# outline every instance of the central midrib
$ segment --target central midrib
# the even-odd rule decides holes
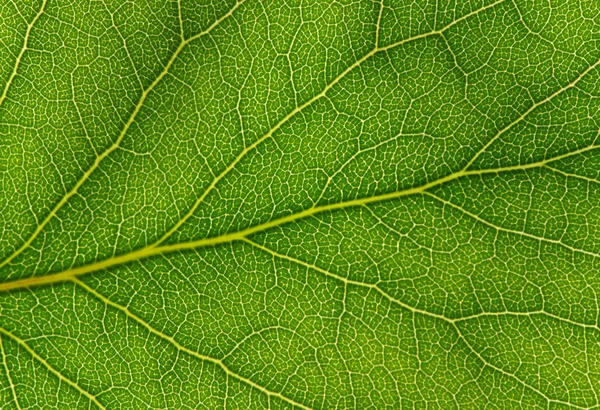
[[[17,280],[0,284],[0,292],[33,286],[42,285],[66,281],[74,277],[115,266],[137,261],[156,255],[216,245],[241,240],[253,234],[291,222],[324,212],[386,200],[419,193],[434,186],[456,179],[464,175],[473,174],[460,171],[418,187],[370,197],[357,199],[314,207],[235,232],[188,242],[161,245],[153,244],[134,251],[100,261],[48,275]]]
[[[549,159],[528,164],[481,170],[461,170],[422,185],[388,193],[313,207],[235,232],[197,240],[173,244],[160,245],[155,243],[127,253],[86,265],[76,267],[52,274],[0,283],[0,292],[67,281],[75,277],[115,266],[137,261],[157,255],[206,247],[243,240],[251,235],[325,212],[369,204],[422,193],[429,189],[464,177],[524,170],[542,167],[550,163],[600,147],[593,145]]]
[[[468,170],[478,157],[499,137],[534,110],[576,84],[584,76],[600,64],[600,59],[590,66],[573,81],[558,90],[550,96],[532,105],[526,112],[503,128],[479,150],[462,169],[446,176],[420,186],[370,197],[314,207],[270,221],[236,232],[199,240],[167,245],[162,245],[192,214],[220,179],[229,172],[232,167],[236,165],[246,152],[242,153],[224,172],[218,176],[185,216],[156,242],[137,250],[87,265],[73,268],[54,274],[0,283],[0,292],[32,286],[61,282],[80,275],[139,260],[160,254],[197,248],[241,240],[252,234],[323,212],[355,206],[421,193],[428,189],[465,176],[525,169],[540,167],[568,156],[574,155],[597,147],[591,146],[549,159],[529,164],[483,170]],[[384,51],[413,40],[441,33],[459,22],[473,15],[502,3],[505,0],[500,0],[466,15],[439,30],[423,34],[383,47],[377,47],[350,66],[321,92],[288,115],[269,132],[252,145],[258,145],[297,112],[323,95],[353,68],[380,51]],[[197,35],[182,43],[168,65],[170,66],[185,44],[201,35]],[[16,252],[0,264],[5,265],[21,252]],[[244,1],[242,0],[220,20],[231,14]],[[26,248],[35,235],[21,247]],[[161,81],[158,77],[155,82]],[[218,25],[218,21],[212,25]]]

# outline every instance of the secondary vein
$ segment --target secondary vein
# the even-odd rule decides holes
[[[36,15],[28,25],[24,38],[23,45],[20,52],[15,61],[15,63],[12,71],[0,97],[0,107],[2,106],[7,96],[10,87],[13,81],[16,76],[23,56],[28,46],[30,34],[33,27],[38,20],[44,12],[46,6],[47,0],[44,0],[40,9]]]
[[[329,83],[317,94],[299,106],[293,109],[265,134],[239,153],[233,161],[220,173],[215,177],[184,216],[177,221],[171,229],[170,229],[151,246],[157,246],[162,243],[174,233],[193,215],[195,211],[208,195],[216,186],[218,182],[231,172],[235,167],[247,154],[255,149],[265,141],[271,138],[276,131],[298,114],[325,96],[329,91],[352,71],[378,53],[387,51],[408,43],[436,35],[440,35],[458,23],[465,20],[470,17],[496,6],[507,0],[500,0],[467,14],[456,20],[439,30],[435,30],[410,37],[382,47],[376,46],[369,52],[353,63],[344,70]]]
[[[101,154],[96,159],[92,165],[77,182],[62,198],[38,226],[26,241],[16,250],[9,256],[0,263],[0,269],[9,263],[31,245],[31,244],[49,222],[68,201],[72,197],[76,194],[79,189],[96,169],[100,166],[101,162],[113,152],[118,149],[122,141],[129,130],[138,114],[142,108],[148,96],[167,74],[182,51],[189,43],[209,33],[236,10],[245,0],[241,0],[227,13],[202,32],[186,40],[182,41],[169,60],[160,74],[155,79],[142,93],[131,115],[114,143]],[[0,100],[1,105],[2,99]]]
[[[459,171],[419,186],[384,194],[313,207],[235,232],[193,241],[156,246],[154,244],[120,255],[100,261],[62,271],[57,273],[0,283],[0,292],[66,281],[78,276],[120,265],[141,260],[155,255],[164,254],[243,240],[252,235],[266,230],[322,213],[356,206],[360,206],[392,199],[423,193],[432,188],[464,177],[532,169],[542,167],[551,162],[594,149],[600,148],[596,146],[590,146],[563,155],[529,164],[483,170]],[[559,243],[557,244],[566,246],[570,250],[598,256],[598,255]],[[539,240],[544,240],[544,238],[534,237]]]
[[[484,314],[476,315],[454,319],[443,315],[414,307],[397,299],[381,288],[377,283],[371,284],[349,279],[314,265],[284,254],[275,251],[267,247],[250,240],[245,239],[245,242],[279,259],[287,260],[291,262],[319,272],[324,275],[344,283],[374,290],[389,301],[413,313],[440,320],[449,324],[455,331],[458,337],[472,354],[484,365],[502,374],[515,380],[522,385],[536,393],[548,401],[583,409],[584,407],[578,406],[571,403],[549,397],[543,392],[534,386],[522,380],[514,374],[507,371],[495,365],[482,356],[467,340],[461,331],[458,325],[460,322],[484,316]],[[597,326],[588,326],[541,311],[530,314],[541,314],[576,325],[587,327],[592,327],[597,330]]]
[[[66,377],[52,366],[22,339],[6,329],[0,327],[0,334],[1,334],[11,339],[28,352],[36,360],[46,367],[47,369],[65,383],[74,388],[80,393],[86,397],[99,408],[103,410],[107,409],[100,403],[96,397],[78,385],[78,384]]]
[[[289,398],[279,392],[269,390],[249,379],[234,372],[226,366],[222,360],[204,355],[181,344],[172,337],[156,329],[147,322],[133,313],[129,309],[114,302],[78,279],[74,278],[72,281],[78,286],[97,298],[101,300],[107,305],[112,307],[124,313],[126,316],[142,326],[151,333],[162,339],[167,341],[179,350],[188,354],[201,360],[210,362],[220,368],[229,376],[239,380],[244,383],[264,393],[269,396],[276,397],[288,403],[305,410],[312,410],[307,406]]]

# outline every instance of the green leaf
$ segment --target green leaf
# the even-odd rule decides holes
[[[498,0],[174,1],[0,0],[0,408],[124,409],[259,408],[362,409],[600,409],[600,2],[593,0]]]

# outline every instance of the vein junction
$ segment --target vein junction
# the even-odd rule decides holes
[[[600,147],[593,145],[565,154],[533,163],[492,169],[470,170],[478,157],[503,134],[537,108],[576,84],[581,78],[599,65],[599,61],[589,67],[571,83],[544,99],[534,104],[518,118],[502,129],[477,152],[461,170],[422,185],[366,198],[360,198],[337,203],[317,206],[232,233],[193,241],[174,244],[163,244],[195,211],[199,205],[224,177],[252,150],[269,138],[292,117],[322,97],[348,73],[375,54],[420,38],[441,34],[446,30],[464,19],[503,2],[502,0],[460,18],[442,29],[416,36],[385,47],[376,47],[345,70],[319,93],[284,117],[268,132],[239,154],[211,183],[186,214],[156,242],[140,249],[97,262],[44,276],[0,283],[0,292],[62,282],[71,281],[139,323],[151,332],[173,344],[180,350],[221,367],[228,375],[239,379],[271,396],[275,396],[300,408],[309,408],[278,393],[270,392],[250,380],[230,371],[222,361],[193,351],[180,344],[172,337],[159,332],[127,309],[113,302],[79,280],[78,276],[157,255],[189,250],[237,241],[244,241],[277,257],[287,259],[314,269],[324,274],[345,282],[371,288],[395,303],[413,312],[444,320],[452,325],[466,346],[486,365],[516,379],[551,402],[570,404],[549,398],[536,388],[488,362],[477,352],[461,334],[457,323],[485,315],[545,315],[577,325],[583,325],[540,311],[522,313],[504,312],[486,313],[454,319],[417,309],[394,298],[377,286],[348,280],[296,259],[282,255],[252,241],[252,235],[322,213],[415,195],[426,194],[439,198],[428,192],[432,188],[463,178],[504,172],[519,171],[543,167],[554,169],[547,164]],[[37,235],[107,156],[117,149],[148,95],[167,73],[185,45],[206,32],[189,39],[184,39],[161,73],[143,93],[130,118],[114,144],[97,158],[94,164],[38,227],[32,236],[9,258],[0,263],[0,267],[7,264],[32,243]],[[0,334],[11,338],[52,369],[49,365],[20,339],[0,327]],[[553,242],[572,250],[596,256],[600,255],[571,247],[560,242],[519,232],[512,232],[539,240]],[[209,28],[207,32],[232,13],[243,1]],[[93,402],[102,408],[95,398],[82,391]],[[60,379],[76,388],[76,384],[65,379]],[[597,330],[598,326],[586,325]],[[456,206],[449,202],[444,203],[450,206]],[[6,94],[6,89],[0,103]]]
[[[429,189],[460,178],[481,175],[523,170],[543,167],[552,162],[599,148],[599,146],[590,146],[585,148],[549,159],[529,164],[483,170],[461,170],[420,186],[398,191],[365,198],[361,198],[342,202],[312,207],[305,210],[263,223],[240,231],[219,236],[181,243],[160,245],[156,243],[134,251],[97,262],[73,268],[53,274],[0,283],[0,292],[40,285],[46,285],[70,280],[78,276],[131,262],[138,261],[152,256],[210,246],[247,239],[250,235],[325,212],[390,200],[412,195],[425,193]],[[572,250],[599,256],[595,254],[558,243]],[[541,237],[533,238],[544,241],[550,241]]]
[[[440,35],[458,23],[506,1],[500,0],[472,12],[454,21],[441,29],[414,36],[383,47],[376,45],[374,49],[356,61],[334,79],[320,92],[300,106],[291,111],[266,133],[252,144],[247,147],[219,174],[213,180],[195,202],[185,215],[152,246],[155,246],[163,242],[183,225],[193,214],[198,207],[221,180],[250,152],[266,140],[271,138],[273,134],[298,113],[322,98],[333,87],[350,72],[378,53],[383,52],[413,41],[435,35]],[[142,93],[131,115],[113,144],[98,156],[92,165],[39,224],[29,238],[7,258],[0,262],[0,268],[7,265],[32,244],[35,239],[50,221],[80,188],[100,165],[102,161],[118,149],[143,106],[148,96],[167,74],[185,47],[192,42],[208,34],[231,15],[243,4],[245,0],[239,0],[230,11],[217,20],[204,31],[187,39],[183,38],[180,44],[166,64],[163,70],[148,87]],[[13,73],[15,76],[19,60],[17,60],[17,64]],[[4,95],[8,91],[9,83],[4,90]],[[26,50],[25,44],[22,53]],[[4,97],[0,101],[1,106]],[[35,19],[31,24],[35,23]]]
[[[495,140],[537,108],[573,86],[587,74],[600,64],[600,60],[590,66],[573,81],[555,92],[550,96],[534,104],[519,117],[499,131],[496,135],[477,151],[465,167],[458,171],[420,186],[375,196],[309,208],[300,212],[276,219],[236,232],[189,242],[165,245],[161,244],[182,226],[191,216],[217,184],[222,179],[251,151],[274,134],[284,124],[301,111],[321,98],[347,74],[377,53],[386,51],[415,40],[435,35],[440,35],[458,23],[504,2],[500,0],[472,12],[454,21],[441,29],[417,35],[383,47],[377,46],[371,51],[356,61],[333,80],[319,93],[289,113],[264,135],[241,152],[208,186],[185,215],[156,242],[140,249],[104,260],[53,274],[7,282],[0,284],[0,292],[38,285],[49,284],[68,280],[77,276],[118,265],[143,259],[155,255],[213,245],[244,239],[255,233],[324,212],[422,193],[431,188],[467,176],[522,170],[545,166],[551,162],[597,148],[591,146],[566,154],[534,163],[502,168],[482,170],[469,170],[475,161]],[[92,166],[39,225],[29,239],[9,257],[0,263],[0,268],[8,264],[28,247],[59,210],[76,192],[98,166],[100,162],[117,149],[150,92],[165,76],[185,46],[194,40],[207,34],[233,13],[245,1],[242,0],[204,32],[183,40],[163,70],[151,85],[144,91],[129,120],[113,145],[98,157]]]

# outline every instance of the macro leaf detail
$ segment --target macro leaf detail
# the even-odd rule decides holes
[[[235,408],[372,409],[587,409],[600,408],[600,3],[592,0],[514,0],[164,1],[0,0],[0,355],[0,408],[5,409],[53,408],[142,409]]]

